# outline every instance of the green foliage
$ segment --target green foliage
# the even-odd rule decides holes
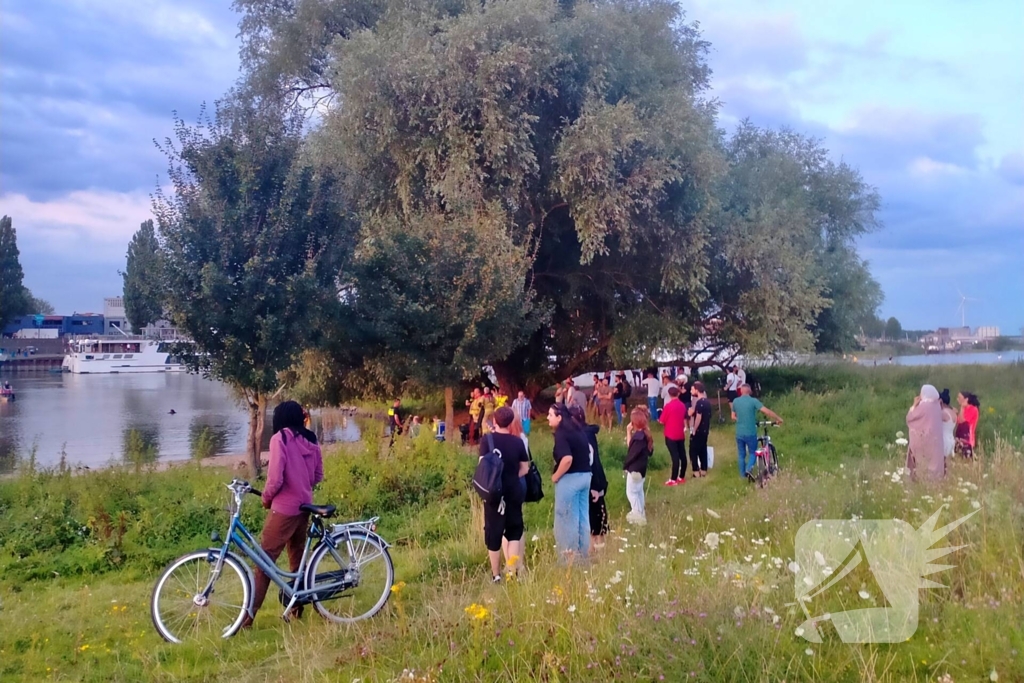
[[[241,389],[251,412],[249,450],[251,475],[259,473],[259,437],[268,394],[278,385],[278,374],[291,366],[303,349],[315,346],[327,321],[338,312],[342,272],[353,243],[352,224],[347,220],[334,175],[327,169],[314,169],[303,155],[302,121],[268,106],[236,99],[219,106],[214,119],[194,128],[176,121],[176,144],[168,140],[163,149],[169,158],[173,194],[157,193],[155,209],[163,246],[162,257],[170,318],[192,341],[177,350],[187,365]]]
[[[163,316],[164,290],[160,247],[152,220],[146,220],[141,225],[129,244],[126,269],[122,274],[124,304],[126,317],[133,330],[140,332],[147,325],[154,323]]]
[[[894,317],[890,317],[885,324],[884,333],[886,339],[891,340],[900,340],[903,335],[902,327],[899,321]]]
[[[10,319],[28,312],[31,307],[30,295],[23,285],[23,273],[19,258],[20,253],[17,244],[17,236],[10,216],[4,215],[0,220],[0,327],[6,324]]]

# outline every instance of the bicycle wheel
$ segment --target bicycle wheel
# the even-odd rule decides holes
[[[230,556],[225,558],[222,569],[208,597],[202,595],[211,578],[218,556],[218,550],[201,550],[183,556],[173,561],[165,570],[156,583],[151,600],[151,616],[156,630],[165,640],[175,643],[214,635],[223,638],[231,637],[241,625],[252,596],[252,587],[247,573],[239,561]]]
[[[779,471],[778,454],[773,444],[769,444],[768,454],[768,471],[771,476],[777,475]]]
[[[322,542],[312,556],[306,576],[306,587],[311,588],[325,587],[323,591],[315,593],[310,599],[315,608],[324,618],[337,623],[348,623],[371,617],[379,611],[387,601],[394,579],[394,569],[389,553],[375,535],[360,531],[352,531],[334,536],[337,549]]]

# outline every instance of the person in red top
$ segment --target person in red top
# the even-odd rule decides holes
[[[314,434],[305,428],[303,410],[295,401],[286,401],[275,408],[273,416],[273,435],[270,442],[270,456],[266,483],[262,495],[263,506],[270,510],[262,530],[261,547],[272,560],[276,560],[287,546],[290,571],[297,571],[301,562],[308,530],[308,514],[300,510],[300,505],[313,503],[312,490],[323,478],[323,465],[321,451]],[[242,628],[250,627],[265,598],[271,579],[257,567],[255,574],[255,589],[251,613],[243,619]],[[301,606],[293,608],[291,616],[301,617],[302,610]]]
[[[659,418],[659,422],[664,426],[665,441],[672,460],[672,469],[670,478],[665,482],[665,486],[674,486],[685,483],[686,465],[685,439],[686,435],[687,409],[679,398],[680,391],[678,387],[673,385],[667,389],[668,399]]]
[[[980,401],[976,395],[962,390],[957,396],[957,400],[960,407],[960,413],[955,432],[956,441],[963,456],[969,458],[973,458],[976,441],[976,432],[979,415]]]

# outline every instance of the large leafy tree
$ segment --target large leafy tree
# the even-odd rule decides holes
[[[433,2],[278,2],[245,0],[243,24],[244,56],[254,84],[269,84],[280,97],[316,90],[333,95],[315,139],[324,163],[345,173],[348,191],[364,217],[416,223],[424,216],[440,216],[447,226],[468,226],[471,236],[481,214],[506,226],[508,238],[527,258],[527,274],[514,296],[534,300],[542,316],[522,320],[523,339],[506,355],[490,356],[501,383],[509,387],[540,386],[550,379],[605,360],[616,337],[636,315],[661,316],[663,302],[690,301],[703,290],[711,182],[719,168],[713,104],[704,99],[709,73],[704,57],[707,46],[673,3],[667,1],[578,3],[530,0],[487,3]],[[684,315],[668,318],[683,324]]]
[[[20,254],[17,244],[17,237],[11,216],[4,215],[0,220],[0,328],[13,318],[24,313],[33,312],[28,310],[31,306],[31,296],[23,284],[23,272],[20,262]]]
[[[132,238],[128,248],[126,269],[122,274],[124,303],[127,320],[135,331],[140,331],[147,325],[154,323],[163,316],[163,300],[164,296],[160,247],[153,221],[145,220]]]
[[[176,139],[162,146],[169,159],[173,193],[156,193],[155,212],[162,241],[167,305],[172,321],[194,342],[183,350],[190,366],[239,388],[250,411],[248,454],[252,477],[260,472],[260,440],[268,398],[276,391],[279,373],[293,364],[302,350],[315,345],[320,331],[339,305],[339,278],[352,243],[351,224],[346,218],[335,178],[328,169],[315,169],[304,155],[302,121],[265,103],[234,99],[218,107],[215,118],[195,127],[176,122]]]

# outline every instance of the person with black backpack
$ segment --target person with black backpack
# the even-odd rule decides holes
[[[501,582],[500,563],[503,538],[507,540],[506,555],[506,570],[513,572],[522,555],[521,542],[524,530],[523,513],[525,490],[520,480],[529,471],[530,459],[522,439],[510,433],[509,428],[515,416],[511,408],[503,406],[493,413],[494,430],[482,438],[480,444],[480,462],[473,482],[483,500],[484,508],[484,538],[488,553],[493,583]],[[501,462],[500,473],[495,471],[495,457]]]

